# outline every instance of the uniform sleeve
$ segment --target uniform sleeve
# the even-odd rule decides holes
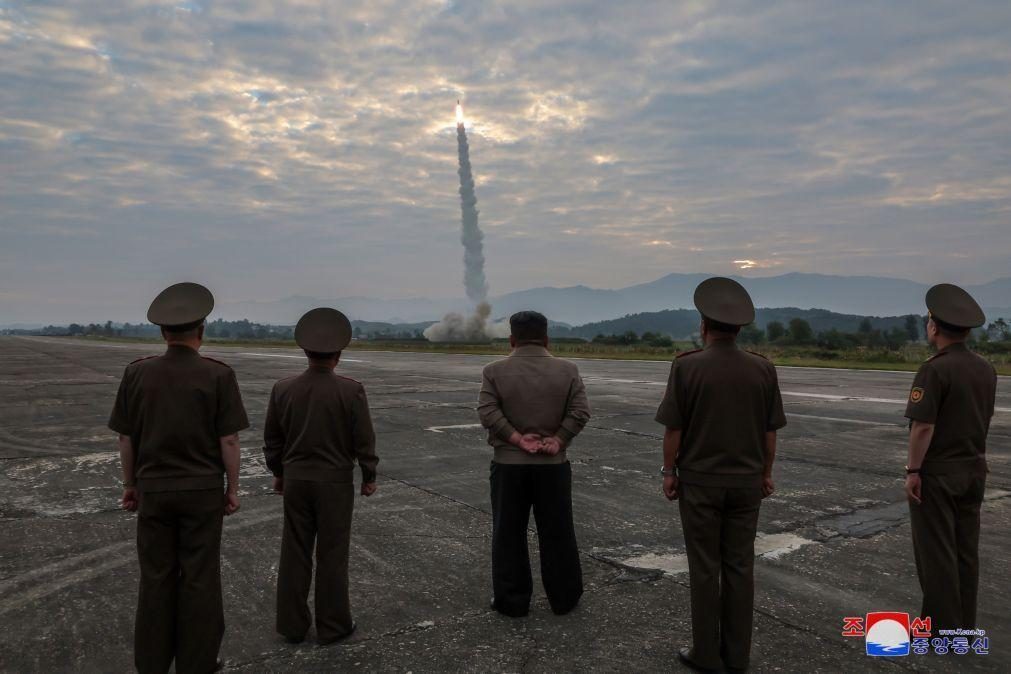
[[[932,424],[936,421],[943,393],[942,384],[936,371],[930,363],[923,363],[916,375],[909,396],[904,416],[912,420]]]
[[[672,364],[667,385],[664,396],[656,413],[655,420],[666,427],[674,430],[681,429],[684,424],[681,406],[683,397],[680,389],[680,379],[678,373],[676,359]]]
[[[276,384],[270,395],[264,426],[264,453],[266,465],[275,477],[283,477],[283,454],[286,443],[285,435],[278,416],[276,397]]]
[[[584,383],[577,371],[571,385],[565,415],[558,430],[555,434],[568,445],[574,437],[580,433],[590,418],[591,414]]]
[[[497,437],[507,441],[516,430],[506,417],[501,407],[501,399],[494,382],[486,368],[483,374],[482,386],[479,394],[478,407],[478,412],[481,424]]]
[[[223,377],[218,399],[218,407],[215,422],[215,426],[218,437],[228,436],[249,427],[248,419],[242,401],[234,370],[229,369],[227,375]]]
[[[772,383],[768,397],[766,427],[767,432],[775,431],[784,427],[787,423],[783,404],[781,391],[778,382],[778,376],[776,372],[775,367],[770,365]]]
[[[379,461],[375,450],[376,438],[371,418],[370,411],[364,387],[360,386],[352,406],[353,440],[356,457],[361,470],[363,483],[371,483],[376,481],[376,468]]]
[[[122,435],[132,435],[133,431],[133,426],[130,414],[128,401],[129,395],[129,370],[125,370],[121,380],[117,395],[108,423],[108,427],[112,430]]]

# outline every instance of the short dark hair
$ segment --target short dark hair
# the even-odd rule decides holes
[[[168,326],[161,326],[162,331],[168,335],[170,335],[174,338],[185,338],[191,336],[195,336],[200,328],[204,325],[204,320],[202,319],[196,322],[182,325]]]
[[[701,318],[709,331],[726,333],[736,335],[740,332],[742,326],[731,325],[714,320],[704,316]]]
[[[517,342],[536,342],[545,340],[548,336],[548,321],[544,315],[535,311],[520,311],[512,315],[509,320],[511,333]]]
[[[971,331],[971,328],[964,328],[952,325],[941,320],[935,316],[931,316],[932,319],[940,332],[945,336],[951,339],[962,339],[968,337]]]
[[[311,360],[324,361],[329,360],[336,356],[340,353],[339,351],[326,353],[307,350],[303,349],[306,356]]]

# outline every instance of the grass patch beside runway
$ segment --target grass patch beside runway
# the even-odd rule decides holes
[[[897,350],[859,348],[855,349],[829,350],[816,347],[773,344],[742,345],[767,357],[777,365],[839,369],[916,371],[920,364],[935,352],[924,344],[909,344]],[[628,360],[671,360],[677,353],[698,348],[690,342],[677,342],[671,347],[654,347],[643,345],[611,345],[588,342],[554,340],[551,346],[553,352],[562,357]],[[348,351],[376,351],[484,355],[506,355],[509,351],[508,343],[504,341],[489,343],[434,343],[418,340],[356,340],[349,346]],[[254,348],[294,348],[293,342],[280,340],[232,340],[210,339],[205,342],[208,347],[227,346]],[[1011,375],[1011,353],[993,352],[981,354],[992,362],[1000,375]],[[99,342],[142,343],[146,342],[157,343],[161,340],[88,336],[71,338]],[[974,345],[974,348],[986,349],[987,345]],[[72,339],[63,337],[50,339]]]

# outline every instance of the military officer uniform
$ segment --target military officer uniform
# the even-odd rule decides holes
[[[354,496],[353,472],[356,460],[362,472],[363,485],[372,485],[376,479],[375,437],[364,386],[353,379],[336,375],[330,367],[311,359],[308,369],[300,375],[276,382],[270,397],[264,432],[266,463],[276,477],[283,478],[284,526],[278,576],[276,630],[292,642],[303,641],[312,621],[307,601],[312,576],[314,543],[316,552],[315,621],[318,641],[328,644],[348,636],[356,629],[350,611],[348,564]],[[296,325],[295,340],[310,355],[337,354],[350,343],[352,330],[349,320],[339,311],[320,307],[305,314]]]
[[[177,672],[211,672],[217,667],[217,657],[224,631],[220,568],[220,543],[224,511],[223,480],[224,467],[219,439],[249,427],[233,369],[223,363],[203,356],[189,346],[170,344],[163,355],[134,361],[125,370],[108,426],[114,431],[130,438],[135,454],[135,477],[139,498],[137,544],[141,578],[135,628],[135,665],[140,672],[167,672],[174,658]],[[147,319],[169,331],[199,327],[213,307],[213,295],[199,284],[183,283],[166,288],[151,304]]]
[[[529,453],[509,443],[509,438],[515,433],[557,437],[567,446],[590,419],[590,410],[582,380],[575,364],[555,357],[541,344],[520,344],[505,358],[484,367],[478,407],[480,421],[489,433],[488,442],[494,449],[490,478],[493,523],[492,546],[493,608],[506,615],[517,617],[527,615],[533,590],[528,550],[527,529],[532,507],[537,527],[543,585],[553,612],[560,615],[570,612],[578,603],[583,591],[581,568],[572,515],[571,488],[572,476],[564,445],[557,454]]]
[[[919,470],[921,482],[920,504],[910,501],[911,525],[916,565],[923,596],[921,616],[932,618],[932,629],[975,629],[979,565],[978,556],[980,509],[984,494],[987,469],[985,456],[987,435],[995,404],[997,375],[993,365],[968,349],[964,341],[956,341],[939,351],[918,369],[904,415],[911,420],[934,425],[933,435]],[[981,326],[985,320],[982,309],[963,289],[942,283],[928,290],[926,302],[932,321],[961,330]]]
[[[752,631],[754,544],[763,489],[763,475],[766,459],[766,433],[783,427],[786,423],[775,367],[763,357],[738,348],[734,338],[710,339],[703,349],[679,354],[673,363],[664,396],[655,419],[669,429],[683,431],[676,463],[679,506],[689,566],[693,648],[682,650],[682,658],[703,669],[719,669],[721,661],[728,667],[741,670],[748,666]],[[698,286],[693,300],[703,318],[730,326],[744,326],[754,321],[754,306],[745,289],[730,279],[712,277]]]

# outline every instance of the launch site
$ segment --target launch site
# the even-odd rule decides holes
[[[209,348],[208,354],[235,367],[253,426],[242,434],[241,511],[226,520],[221,550],[227,630],[221,655],[233,671],[682,671],[671,646],[690,637],[687,569],[677,510],[660,492],[661,426],[653,420],[670,364],[579,360],[594,416],[569,453],[573,468],[573,509],[587,591],[579,608],[565,617],[551,615],[538,580],[536,535],[530,531],[535,594],[529,617],[514,621],[489,609],[491,520],[487,474],[490,452],[474,411],[484,357],[352,351],[338,371],[367,383],[378,438],[379,492],[356,504],[351,553],[351,595],[359,630],[344,646],[287,645],[273,634],[274,587],[283,510],[260,452],[265,399],[274,380],[301,372],[305,358],[296,349]],[[137,580],[133,515],[118,510],[118,465],[105,424],[125,362],[161,351],[156,345],[0,337],[4,531],[0,659],[10,671],[123,671],[131,668],[131,631]],[[787,414],[776,469],[777,493],[763,501],[757,543],[754,671],[953,671],[949,657],[867,658],[862,639],[842,638],[843,618],[875,611],[918,611],[918,590],[901,476],[906,434],[902,411],[911,379],[910,373],[783,369],[779,372]],[[1011,664],[1002,640],[1011,635],[1010,590],[1004,574],[1011,535],[1011,386],[1002,377],[988,456],[990,471],[982,512],[980,618],[992,640],[989,656],[961,656],[957,671],[1005,671]]]

